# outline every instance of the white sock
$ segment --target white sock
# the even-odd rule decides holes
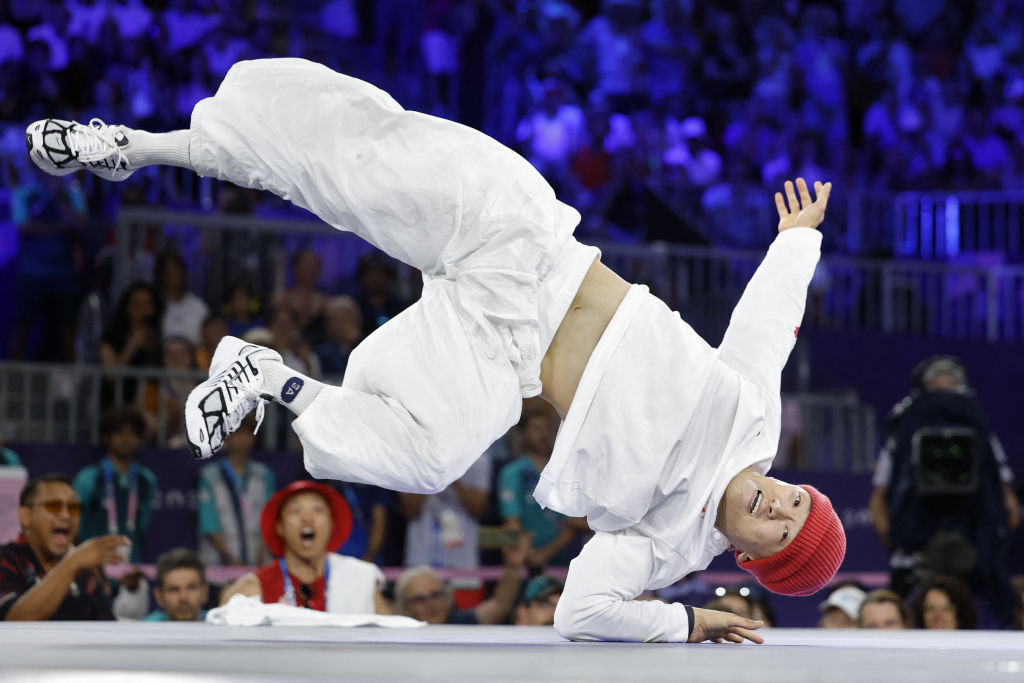
[[[313,401],[325,385],[294,370],[277,361],[269,360],[259,361],[259,366],[264,375],[262,391],[273,396],[273,400],[287,408],[296,415],[300,415]]]
[[[128,159],[130,166],[136,168],[151,165],[168,165],[192,169],[189,153],[189,130],[180,130],[164,133],[152,133],[145,131],[128,129],[126,133],[130,143],[125,149],[125,155]]]

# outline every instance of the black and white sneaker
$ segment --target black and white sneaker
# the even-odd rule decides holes
[[[225,336],[218,345],[210,365],[209,379],[192,390],[187,399],[185,409],[185,421],[188,446],[195,459],[209,458],[222,447],[226,436],[236,430],[247,415],[255,409],[258,430],[264,416],[265,406],[272,396],[263,392],[263,374],[258,365],[263,360],[283,361],[279,353],[268,348],[246,342],[233,336]]]
[[[36,121],[26,128],[26,144],[29,156],[39,169],[53,176],[63,176],[82,169],[90,171],[106,180],[123,181],[136,170],[130,167],[125,152],[130,145],[130,129],[119,125],[111,126],[94,117],[87,126],[75,121],[48,119]]]

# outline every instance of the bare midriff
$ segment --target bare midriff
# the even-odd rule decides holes
[[[630,287],[628,283],[603,264],[598,257],[590,267],[556,332],[551,344],[542,361],[540,377],[543,387],[541,396],[554,406],[560,417],[564,419],[572,402],[586,366],[598,342]]]

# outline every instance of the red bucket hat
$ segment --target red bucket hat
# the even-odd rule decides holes
[[[827,496],[808,485],[799,486],[809,494],[811,501],[809,514],[800,532],[795,539],[781,551],[768,557],[740,563],[736,552],[738,567],[752,573],[760,584],[774,593],[795,596],[811,595],[827,585],[837,572],[845,556],[846,540],[844,529]]]
[[[281,508],[288,499],[301,492],[314,492],[326,499],[331,510],[333,521],[332,532],[327,545],[327,552],[334,552],[346,542],[352,530],[353,520],[349,505],[339,493],[326,485],[312,481],[296,481],[277,491],[265,505],[261,514],[260,522],[263,539],[273,556],[280,557],[284,552],[284,542],[275,529]]]

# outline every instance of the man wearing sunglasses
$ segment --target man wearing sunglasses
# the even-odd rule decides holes
[[[112,620],[111,599],[106,581],[100,570],[102,564],[122,562],[121,548],[128,550],[128,538],[115,535],[96,537],[76,547],[72,544],[80,525],[81,505],[68,478],[58,474],[48,474],[30,481],[20,493],[19,519],[22,532],[16,541],[0,548],[0,620],[17,621],[68,620]]]

